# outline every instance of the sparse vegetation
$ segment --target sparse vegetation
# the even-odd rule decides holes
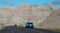
[[[55,31],[60,32],[60,28],[52,27],[47,27],[47,29]]]
[[[18,27],[25,27],[25,22],[18,24]]]
[[[2,23],[0,23],[0,31],[3,27],[4,29],[4,24]]]
[[[58,32],[60,32],[60,27],[54,27],[42,26],[37,26],[34,28],[39,28],[46,29]]]

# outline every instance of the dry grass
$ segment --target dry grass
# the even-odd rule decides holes
[[[35,26],[35,28],[46,28],[46,26]]]
[[[26,22],[25,24],[25,22],[21,23],[17,26],[20,27],[25,27]]]
[[[0,30],[4,28],[4,24],[0,23]]]
[[[60,32],[60,27],[54,27],[42,26],[37,26],[34,28],[39,28],[40,29],[41,28],[51,30],[55,31]]]
[[[55,31],[60,32],[60,27],[47,27],[47,29]]]

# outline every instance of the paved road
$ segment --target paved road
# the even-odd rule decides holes
[[[52,30],[40,29],[35,29],[25,28],[19,27],[9,26],[7,27],[3,28],[5,29],[0,30],[0,33],[60,33],[60,32],[50,31]]]

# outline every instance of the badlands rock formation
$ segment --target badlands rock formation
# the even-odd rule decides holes
[[[60,27],[60,9],[56,9],[58,10],[54,10],[49,17],[42,22],[39,24],[43,26],[54,27]]]
[[[54,9],[57,9],[52,5],[43,6],[39,5],[35,7],[28,5],[30,4],[25,3],[16,8],[12,7],[4,7],[0,9],[0,23],[2,23],[6,26],[9,26],[17,24],[21,24],[25,23],[29,21],[32,21],[34,24],[35,25],[41,24],[39,23],[43,21],[48,17],[49,17],[51,13]]]

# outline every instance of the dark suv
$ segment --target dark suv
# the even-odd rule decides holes
[[[34,28],[34,26],[32,22],[27,22],[26,24],[26,28]]]

